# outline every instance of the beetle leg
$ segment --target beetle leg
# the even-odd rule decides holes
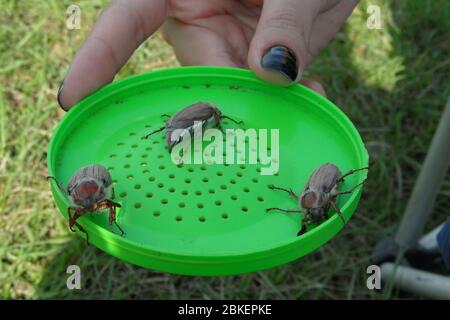
[[[346,191],[338,192],[335,194],[333,195],[336,196],[346,194],[352,193],[356,188],[362,185],[366,182],[366,178],[365,180],[359,183],[350,189],[351,190]]]
[[[110,206],[109,209],[109,227],[111,232],[113,231],[112,228],[112,223],[114,218],[113,207],[114,206]]]
[[[310,223],[311,221],[310,217],[307,215],[305,215],[302,220],[301,222],[302,226],[300,230],[298,231],[297,236],[301,236],[302,234],[306,233],[307,229],[306,227],[307,223]]]
[[[116,220],[116,207],[113,207],[114,220],[113,218],[114,224],[115,224],[118,229],[119,227],[119,229],[121,233],[120,235],[123,236],[125,232],[119,225]]]
[[[125,232],[124,231],[117,223],[115,219],[114,222],[115,224],[121,232],[121,236],[123,236]]]
[[[303,235],[306,231],[306,224],[303,224],[302,222],[302,226],[301,228],[299,232],[298,230],[297,236],[299,236]]]
[[[59,189],[65,194],[67,194],[67,192],[62,186],[57,179],[53,176],[47,176],[46,178],[47,180],[51,180],[51,179],[55,181]]]
[[[219,130],[223,133],[221,134],[226,134],[220,122],[217,124],[218,131]]]
[[[108,199],[103,200],[110,206],[112,206],[116,207],[121,208],[121,204],[118,203],[110,200]]]
[[[142,137],[142,139],[148,139],[148,137],[165,129],[165,126],[162,127]]]
[[[86,236],[86,241],[89,246],[89,237],[87,231],[77,222],[75,222],[75,224],[81,232],[83,232]]]
[[[336,212],[339,216],[345,225],[346,222],[344,216],[343,217],[342,213],[338,207],[335,202],[332,202],[330,203],[332,207]]]
[[[92,211],[86,211],[86,213],[89,213],[89,217],[92,218],[93,218],[93,213],[98,210],[101,210],[101,207],[99,207],[99,204],[97,204],[93,207]]]
[[[170,118],[172,116],[167,114],[162,114],[161,117],[166,117]]]
[[[267,208],[266,211],[267,212],[271,211],[276,210],[289,213],[294,212],[301,213],[305,213],[304,211],[300,210],[289,210],[278,208]]]
[[[105,203],[109,206],[110,213],[109,217],[110,231],[113,232],[112,227],[112,223],[114,223],[118,228],[121,232],[121,235],[125,234],[124,233],[123,229],[119,226],[116,220],[116,208],[121,207],[121,205],[108,199],[104,199]]]
[[[71,230],[71,231],[75,232],[74,228],[73,230],[73,225],[77,226],[78,229],[86,235],[86,241],[89,246],[89,239],[87,231],[77,222],[75,221],[84,214],[86,213],[86,210],[75,210],[75,214],[72,216],[71,217],[70,210],[74,208],[69,208],[69,218],[70,218],[69,223],[69,227]]]
[[[296,199],[298,198],[296,194],[294,193],[292,189],[288,189],[290,190],[283,188],[272,185],[270,185],[270,188],[274,190],[279,190],[287,192],[290,196]]]
[[[353,169],[342,175],[338,180],[338,182],[340,182],[344,180],[344,178],[350,175],[355,173],[356,172],[363,170],[367,170],[370,168],[368,167],[362,167],[364,168],[354,169]]]
[[[75,231],[73,228],[74,223],[73,218],[71,213],[71,209],[73,209],[72,207],[68,207],[68,211],[69,223],[69,228],[72,232],[76,232]]]
[[[121,236],[125,235],[123,230],[118,224],[116,220],[116,205],[115,207],[114,205],[110,207],[110,225],[111,227],[113,221],[114,223],[121,232]]]
[[[237,121],[233,119],[228,116],[222,115],[221,118],[224,119],[228,119],[235,123],[239,125],[240,125],[244,122],[241,120],[242,121]]]

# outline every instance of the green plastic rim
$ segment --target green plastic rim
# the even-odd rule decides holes
[[[288,88],[275,87],[258,79],[248,70],[218,67],[181,67],[138,75],[108,85],[82,100],[66,114],[56,129],[49,145],[48,170],[65,186],[74,172],[87,164],[100,163],[110,170],[114,183],[116,201],[123,204],[116,221],[126,232],[122,237],[117,230],[110,231],[107,212],[82,217],[77,221],[89,232],[89,243],[120,259],[150,269],[186,275],[227,275],[251,272],[276,266],[306,255],[324,244],[339,232],[344,226],[340,218],[334,213],[328,220],[299,237],[302,213],[267,213],[265,209],[271,207],[298,209],[296,201],[283,192],[269,189],[270,184],[291,188],[299,194],[313,170],[323,163],[332,162],[343,172],[368,165],[368,155],[360,136],[351,122],[339,108],[313,91],[301,85],[294,85]],[[147,140],[140,139],[143,135],[164,125],[162,114],[174,114],[182,108],[198,101],[215,103],[225,115],[244,121],[245,129],[279,129],[279,173],[275,175],[260,175],[261,164],[174,164],[166,148],[163,131]],[[355,210],[361,194],[361,188],[357,188],[352,194],[341,196],[337,202],[347,222]],[[52,181],[52,193],[62,215],[67,220],[68,200]],[[367,171],[361,171],[346,178],[339,190],[346,190],[367,177]],[[237,128],[232,122],[226,120],[222,123],[225,128]]]

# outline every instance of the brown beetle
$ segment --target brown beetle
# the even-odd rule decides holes
[[[48,176],[47,179],[53,179],[61,191],[69,198],[70,204],[68,208],[69,226],[70,230],[74,232],[73,226],[76,225],[80,230],[86,234],[86,239],[88,242],[88,235],[84,228],[77,222],[78,218],[89,212],[99,212],[109,208],[109,220],[111,229],[113,221],[123,236],[124,232],[116,221],[116,208],[120,208],[121,205],[111,200],[114,196],[114,191],[111,176],[107,169],[101,165],[96,164],[87,166],[81,168],[75,172],[68,183],[67,188],[63,188],[54,176]],[[71,214],[74,210],[74,215]]]
[[[228,119],[237,124],[242,124],[242,121],[237,121],[227,116],[223,115],[219,109],[210,103],[202,102],[197,102],[183,109],[174,115],[172,116],[166,114],[162,115],[170,118],[166,121],[166,125],[150,133],[142,138],[145,139],[154,134],[166,129],[166,140],[168,147],[170,153],[173,147],[173,146],[180,142],[185,135],[193,133],[196,127],[194,122],[200,122],[203,128],[212,128],[216,127],[222,130],[221,123],[221,119]],[[176,136],[172,136],[176,129],[186,129],[181,133]]]
[[[317,224],[323,222],[327,217],[330,207],[337,213],[345,224],[345,220],[340,210],[336,204],[337,196],[351,193],[359,186],[363,184],[365,180],[359,183],[349,190],[340,192],[338,190],[339,184],[344,181],[344,178],[360,170],[368,170],[368,167],[351,170],[341,176],[339,168],[333,164],[329,163],[325,163],[313,171],[300,196],[297,196],[293,191],[271,185],[270,188],[284,191],[297,200],[300,207],[306,210],[288,210],[277,208],[269,208],[265,211],[279,210],[285,212],[296,212],[305,213],[302,223],[302,229],[297,233],[298,237],[306,231],[306,223],[312,223]]]

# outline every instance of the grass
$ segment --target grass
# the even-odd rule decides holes
[[[53,130],[63,115],[56,103],[55,94],[73,56],[100,12],[106,1],[78,1],[82,11],[81,30],[66,30],[65,25],[65,11],[70,1],[31,1],[27,3],[9,0],[2,0],[0,7],[0,170],[0,296],[5,299],[41,298],[120,299],[146,298],[265,299],[381,299],[383,294],[366,289],[366,268],[370,263],[370,253],[378,240],[395,232],[425,155],[449,92],[450,51],[448,37],[449,23],[448,19],[449,3],[444,0],[412,1],[374,0],[369,3],[381,5],[382,30],[366,29],[366,8],[370,1],[362,1],[343,30],[308,70],[307,76],[318,78],[325,85],[330,99],[343,109],[360,130],[371,157],[370,178],[355,216],[335,239],[315,252],[295,262],[266,271],[240,276],[208,278],[177,276],[145,270],[120,261],[93,247],[86,247],[84,241],[69,232],[54,205],[48,184],[43,178],[46,174],[46,149]],[[172,51],[158,34],[139,48],[117,78],[178,65]],[[447,178],[436,201],[428,229],[445,219],[448,214],[450,187]],[[65,270],[69,264],[79,264],[82,270],[82,290],[67,291]],[[394,290],[388,298],[416,298]]]

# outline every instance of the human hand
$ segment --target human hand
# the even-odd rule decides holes
[[[335,35],[357,4],[358,0],[220,0],[139,0],[129,1],[117,0],[105,9],[83,46],[76,54],[58,94],[58,103],[66,110],[85,96],[112,81],[115,75],[126,62],[138,46],[160,27],[165,38],[174,48],[177,57],[182,65],[207,65],[230,66],[249,68],[262,79],[278,85],[288,85],[298,80],[324,96],[325,92],[320,84],[314,81],[301,80],[303,72],[317,54]]]

